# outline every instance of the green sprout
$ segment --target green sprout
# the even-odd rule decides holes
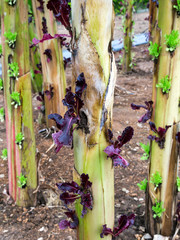
[[[0,77],[0,90],[3,90],[3,81]]]
[[[148,160],[150,152],[150,145],[148,142],[147,145],[142,143],[139,143],[141,147],[144,151],[143,156],[142,155],[141,160]]]
[[[20,97],[20,93],[16,92],[12,92],[11,96],[12,100],[11,105],[14,105],[15,109],[16,108],[21,105]]]
[[[156,85],[157,88],[161,88],[163,93],[163,94],[168,93],[169,93],[171,86],[171,80],[168,76],[167,74],[164,78],[160,79],[160,82],[157,84]]]
[[[18,179],[17,184],[19,188],[25,188],[27,183],[27,179],[21,172],[20,176],[17,176]]]
[[[152,176],[150,180],[150,183],[154,184],[155,188],[154,187],[155,192],[156,190],[162,183],[162,177],[161,177],[159,172],[157,171],[153,174],[152,175]]]
[[[151,40],[150,43],[150,45],[148,49],[149,50],[149,54],[152,56],[152,60],[158,59],[159,56],[161,51],[162,47],[160,46],[156,43],[153,44]]]
[[[0,43],[0,59],[2,55],[2,45]]]
[[[137,185],[139,188],[139,190],[146,191],[147,186],[147,182],[148,182],[146,178],[144,180],[137,184]]]
[[[6,148],[2,150],[2,154],[1,157],[3,160],[7,160],[8,154],[8,152]]]
[[[180,0],[177,0],[177,5],[173,5],[173,8],[175,8],[177,12],[178,15],[180,15]]]
[[[16,4],[17,0],[4,0],[9,4],[7,5],[14,6]]]
[[[168,35],[167,33],[165,36],[166,45],[167,45],[166,51],[168,51],[172,53],[180,43],[179,34],[178,30],[174,31],[176,30],[172,30],[172,32]]]
[[[17,80],[18,80],[19,70],[18,63],[16,62],[12,63],[14,62],[11,63],[7,65],[9,65],[8,76],[13,78]]]
[[[7,42],[9,47],[13,49],[15,48],[16,39],[17,35],[17,32],[12,33],[10,30],[9,31],[4,33],[4,36],[8,39],[4,42]]]
[[[0,121],[3,122],[4,122],[5,116],[4,108],[2,108],[4,107],[0,108]]]
[[[163,202],[158,202],[156,198],[155,202],[156,202],[154,206],[152,206],[152,209],[154,213],[153,215],[153,219],[154,218],[160,217],[159,218],[163,215],[162,214],[165,210],[165,208],[163,208]]]
[[[180,178],[178,176],[177,178],[177,184],[178,192],[180,192]]]
[[[19,146],[19,149],[22,149],[22,145],[24,140],[24,134],[21,132],[17,134],[15,139],[15,143]]]

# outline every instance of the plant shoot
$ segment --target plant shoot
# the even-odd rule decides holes
[[[17,32],[12,33],[9,29],[9,31],[4,33],[4,37],[5,36],[7,40],[4,41],[7,42],[8,46],[13,49],[15,48],[16,40],[17,36]]]
[[[142,155],[141,160],[148,160],[150,152],[150,145],[148,142],[147,145],[142,143],[139,143],[141,147],[144,151],[143,156]]]
[[[157,188],[160,187],[161,183],[162,185],[162,178],[159,172],[157,171],[153,174],[152,175],[150,180],[150,184],[151,183],[155,186],[154,190],[155,192]]]
[[[24,134],[21,132],[17,134],[16,137],[15,143],[19,146],[19,149],[22,149],[22,145],[24,140]]]
[[[18,179],[17,184],[18,182],[18,187],[21,188],[25,188],[27,183],[27,179],[21,172],[20,176],[17,176]]]
[[[7,160],[8,154],[8,152],[6,148],[5,147],[2,151],[2,153],[1,157],[3,160]]]
[[[160,46],[156,43],[153,44],[151,40],[150,43],[150,47],[148,48],[149,52],[149,56],[150,54],[152,56],[152,60],[157,60],[160,54],[162,47]]]
[[[160,217],[159,218],[163,215],[162,214],[165,210],[165,208],[163,208],[163,202],[158,202],[157,198],[156,201],[156,202],[154,206],[152,206],[152,209],[154,213],[153,215],[153,219],[154,218]]]
[[[3,122],[4,122],[5,116],[5,112],[3,107],[1,108],[0,109],[0,121]]]
[[[137,185],[139,188],[139,190],[146,192],[147,186],[147,184],[148,182],[146,178],[144,180],[139,183],[137,183]]]
[[[170,53],[174,52],[177,47],[180,43],[179,34],[178,30],[172,30],[172,31],[169,35],[167,34],[165,35],[166,47],[167,45],[166,50],[167,51],[171,52]]]
[[[16,108],[21,105],[20,97],[20,93],[16,92],[12,92],[11,97],[12,98],[11,105],[14,105],[15,109]]]
[[[161,88],[162,89],[162,93],[164,94],[169,93],[171,86],[171,80],[168,76],[167,74],[164,78],[160,79],[160,82],[157,84],[156,85],[157,88]]]

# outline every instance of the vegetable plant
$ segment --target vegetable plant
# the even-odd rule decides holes
[[[7,2],[10,6],[14,6],[16,4],[17,0],[5,0],[5,2]]]
[[[147,111],[146,112],[138,121],[139,122],[145,123],[146,122],[151,118],[153,109],[152,104],[153,106],[153,101],[145,101],[145,105],[138,105],[133,103],[131,104],[131,108],[134,110],[140,110],[138,109],[143,108]]]
[[[164,78],[160,79],[160,82],[157,84],[156,85],[157,88],[161,88],[163,93],[163,94],[168,93],[169,93],[171,86],[171,80],[167,74]]]
[[[3,122],[4,122],[5,116],[4,108],[2,108],[4,107],[0,108],[0,121]]]
[[[177,30],[171,30],[173,31],[169,34],[166,34],[165,37],[166,44],[167,48],[166,46],[166,51],[168,51],[172,53],[174,50],[175,52],[175,50],[180,43],[179,35],[179,31]]]
[[[177,187],[179,193],[180,191],[180,179],[177,175]]]
[[[0,77],[0,90],[3,90],[3,81]]]
[[[177,15],[180,15],[180,0],[177,0],[177,5],[173,5],[173,8],[176,9],[177,13]]]
[[[8,154],[8,152],[6,148],[5,147],[2,151],[2,153],[1,157],[3,160],[7,160]]]
[[[9,65],[8,76],[16,80],[18,80],[19,73],[19,69],[18,64],[17,62],[11,62],[13,63],[9,63]]]
[[[20,176],[17,176],[18,180],[17,183],[19,188],[25,188],[27,183],[27,179],[21,172]]]
[[[160,187],[161,183],[162,185],[162,178],[159,172],[157,171],[153,174],[152,175],[150,179],[150,183],[151,183],[155,186],[154,190],[156,191],[157,188]]]
[[[148,160],[150,152],[150,145],[148,142],[147,144],[139,143],[141,147],[144,151],[143,156],[142,155],[141,160]]]
[[[5,42],[7,42],[9,47],[13,49],[15,48],[16,40],[17,36],[17,32],[14,32],[14,33],[9,30],[9,31],[4,33],[4,35],[6,38]]]
[[[22,149],[22,145],[24,140],[24,134],[21,132],[17,134],[15,139],[15,143],[19,146],[19,149]]]
[[[16,108],[21,105],[20,94],[19,92],[12,92],[12,94],[10,95],[12,99],[11,104],[12,106],[13,104],[15,108]]]
[[[153,206],[152,207],[153,213],[154,211],[153,218],[155,218],[159,217],[160,218],[161,217],[163,212],[165,212],[165,208],[163,208],[163,202],[158,202],[157,198],[155,201],[155,205]]]
[[[156,43],[153,44],[153,43],[154,42],[150,41],[150,45],[148,49],[149,50],[149,54],[152,56],[152,60],[154,60],[158,59],[159,56],[161,51],[162,47],[160,46]]]
[[[145,192],[146,192],[147,186],[147,184],[148,182],[146,178],[144,180],[139,183],[137,183],[137,185],[139,188],[139,190],[141,190]]]

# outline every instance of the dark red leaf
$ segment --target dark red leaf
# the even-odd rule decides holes
[[[67,192],[78,193],[78,192],[80,189],[79,185],[75,182],[73,180],[71,183],[67,182],[68,183],[64,182],[66,183],[55,184],[58,186],[58,189],[64,192]]]
[[[71,194],[67,192],[63,192],[60,196],[60,198],[63,202],[64,201],[65,204],[69,204],[73,203],[78,199],[80,198],[80,195],[76,194]]]
[[[48,62],[52,61],[51,49],[46,49],[43,54],[47,56],[47,62],[50,63]]]
[[[130,126],[129,126],[125,128],[121,136],[118,136],[118,142],[119,140],[118,147],[119,148],[121,147],[129,141],[130,141],[134,133],[134,131],[132,127]]]
[[[44,13],[44,1],[42,0],[36,0],[39,2],[40,6],[38,7],[36,8],[43,13]]]
[[[47,23],[46,22],[46,18],[44,17],[42,17],[42,30],[43,34],[47,34],[48,32]]]

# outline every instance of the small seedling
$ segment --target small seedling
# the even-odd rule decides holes
[[[161,88],[163,93],[163,94],[168,93],[169,93],[171,86],[171,80],[168,76],[167,74],[165,77],[161,79],[159,83],[157,84],[156,85],[157,88]]]
[[[27,179],[21,172],[20,176],[17,176],[18,179],[17,184],[19,188],[25,188],[27,183]]]
[[[137,186],[140,188],[138,189],[146,192],[147,184],[147,182],[148,182],[146,178],[144,180],[137,184]]]
[[[177,187],[179,193],[180,191],[180,178],[178,176],[177,178]]]
[[[3,81],[0,77],[0,90],[3,90]]]
[[[180,44],[179,33],[177,29],[177,31],[173,30],[172,31],[169,35],[167,33],[165,36],[166,45],[167,45],[166,51],[168,51],[172,53],[174,50],[175,52],[176,47]]]
[[[12,92],[11,96],[12,100],[11,104],[14,105],[15,109],[16,108],[21,105],[20,97],[20,93],[16,92]]]
[[[150,183],[154,184],[155,188],[154,189],[155,192],[156,190],[162,183],[162,177],[161,177],[159,172],[157,170],[156,173],[152,174],[152,176],[150,180]]]
[[[177,5],[173,5],[173,8],[175,8],[177,12],[177,15],[180,15],[180,0],[177,0]]]
[[[147,145],[142,143],[139,143],[141,147],[144,151],[143,156],[142,155],[141,160],[148,160],[150,152],[150,145],[148,142]]]
[[[13,33],[9,30],[9,31],[4,33],[4,36],[8,39],[4,42],[7,42],[9,47],[13,49],[15,48],[16,40],[17,36],[17,32]]]
[[[160,54],[161,49],[163,48],[156,43],[153,44],[151,40],[150,42],[150,47],[148,48],[149,52],[149,56],[150,54],[152,56],[152,60],[158,59],[158,58]]]
[[[0,59],[2,55],[2,45],[0,45]]]
[[[21,132],[17,134],[15,139],[15,143],[19,146],[19,149],[22,149],[22,145],[24,140],[24,134]]]
[[[8,154],[8,152],[6,148],[2,150],[2,154],[1,157],[3,160],[7,160]]]
[[[152,209],[154,213],[153,215],[153,219],[154,218],[160,217],[159,218],[163,215],[162,214],[165,210],[165,208],[163,208],[163,202],[158,202],[156,198],[155,202],[156,202],[154,206],[152,206]]]
[[[4,0],[9,4],[7,5],[14,6],[16,4],[17,0]]]
[[[4,108],[2,108],[4,107],[0,108],[0,121],[3,122],[4,122],[5,116]]]
[[[16,80],[18,80],[19,70],[18,63],[16,62],[12,63],[9,64],[8,76]]]

